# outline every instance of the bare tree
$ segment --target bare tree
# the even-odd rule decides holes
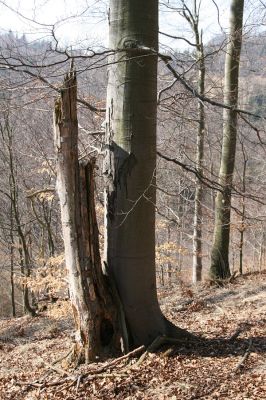
[[[106,208],[105,256],[107,272],[113,276],[124,308],[129,334],[133,345],[148,344],[159,335],[186,337],[187,333],[183,330],[175,327],[164,317],[159,307],[156,290],[155,267],[155,214],[156,128],[157,88],[158,13],[158,1],[154,0],[129,2],[125,0],[110,0],[110,36],[109,47],[117,51],[110,60],[108,76],[106,129],[106,152],[104,170],[106,182]]]
[[[224,101],[225,105],[230,106],[230,109],[224,109],[223,114],[224,125],[223,126],[223,139],[221,160],[219,176],[219,182],[223,191],[219,191],[216,198],[216,211],[215,220],[214,237],[211,258],[210,274],[214,279],[218,278],[223,279],[230,276],[229,259],[230,226],[231,204],[231,195],[235,162],[237,131],[237,120],[238,114],[236,110],[238,103],[238,89],[239,71],[242,37],[243,14],[244,8],[244,0],[232,0],[231,6],[230,27],[230,34],[227,49],[225,63],[224,92]]]

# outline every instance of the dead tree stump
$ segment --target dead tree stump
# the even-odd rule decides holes
[[[98,231],[94,199],[94,160],[79,162],[78,156],[77,90],[76,75],[72,67],[70,72],[66,75],[60,97],[55,101],[54,118],[55,144],[57,155],[57,190],[60,202],[63,236],[65,251],[65,259],[69,277],[69,288],[76,330],[74,350],[74,362],[91,361],[111,353],[121,352],[121,344],[123,350],[127,352],[127,337],[121,304],[113,283],[111,279],[103,274],[100,257]]]

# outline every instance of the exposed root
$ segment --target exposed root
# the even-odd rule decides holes
[[[65,355],[59,359],[55,361],[52,365],[59,363],[61,360],[61,365],[64,369],[68,370],[67,369],[71,368],[75,370],[81,363],[85,361],[85,349],[81,348],[76,342],[72,347],[70,351]]]
[[[236,270],[230,277],[222,279],[218,278],[210,278],[210,279],[206,281],[206,286],[209,287],[215,286],[218,287],[223,287],[233,282],[235,279],[237,275],[237,274]]]
[[[198,338],[186,331],[182,329],[175,327],[176,328],[178,333],[179,333],[179,337],[170,337],[162,335],[163,336],[158,336],[147,348],[147,349],[141,356],[136,363],[131,366],[134,367],[138,367],[146,358],[149,353],[152,353],[157,351],[161,346],[166,345],[171,345],[184,344],[184,339],[186,339],[186,343],[190,342],[194,342],[199,340],[199,338]],[[167,350],[167,352],[171,352],[175,349],[171,348]]]
[[[168,340],[172,340],[172,344],[177,343],[182,344],[190,342],[196,342],[202,339],[196,336],[184,329],[178,327],[171,322],[169,320],[165,319],[166,327],[166,334],[162,336],[169,338],[168,339]]]

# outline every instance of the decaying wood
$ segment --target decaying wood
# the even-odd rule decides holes
[[[103,275],[99,250],[98,229],[94,201],[94,160],[78,161],[78,144],[77,95],[76,73],[71,69],[70,73],[66,75],[60,98],[56,99],[54,114],[55,143],[57,154],[57,189],[60,201],[63,236],[65,248],[65,258],[69,276],[69,284],[70,296],[76,328],[75,347],[72,355],[73,363],[76,364],[82,361],[88,362],[111,352],[120,352],[123,339],[121,333],[121,319],[118,310],[119,306],[114,303],[112,292],[112,285],[108,283],[107,277]]]

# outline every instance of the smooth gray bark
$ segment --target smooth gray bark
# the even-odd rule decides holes
[[[243,255],[244,239],[244,235],[246,228],[246,205],[245,201],[246,183],[246,173],[248,160],[243,141],[241,143],[243,159],[243,163],[242,182],[242,191],[244,195],[243,194],[242,202],[241,219],[241,223],[239,231],[240,232],[239,251],[239,272],[241,276],[243,273]]]
[[[156,286],[155,261],[155,209],[156,195],[155,191],[156,177],[156,121],[157,99],[157,56],[155,52],[158,48],[158,0],[143,0],[111,0],[109,21],[110,27],[109,47],[116,52],[110,59],[111,64],[108,71],[107,107],[106,126],[106,151],[104,171],[106,181],[105,200],[106,204],[105,227],[105,256],[108,273],[113,275],[124,308],[132,345],[149,344],[159,335],[184,334],[183,330],[175,329],[164,317],[158,305]]]
[[[229,259],[230,226],[231,208],[231,194],[235,161],[237,130],[237,117],[238,113],[234,110],[238,104],[238,89],[239,69],[242,39],[242,28],[243,20],[244,0],[232,0],[231,6],[230,27],[230,37],[226,53],[224,83],[224,103],[232,107],[231,109],[224,109],[223,114],[223,136],[221,160],[219,176],[219,183],[222,187],[222,191],[217,193],[216,200],[216,206],[214,236],[211,258],[211,265],[210,272],[211,278],[215,278],[223,279],[230,276]]]
[[[16,315],[15,292],[14,271],[14,263],[15,259],[14,254],[15,245],[14,240],[14,225],[12,204],[11,202],[10,211],[10,274],[11,294],[11,298],[12,312],[12,316],[15,317]]]
[[[203,214],[202,210],[203,192],[203,185],[200,179],[197,177],[195,195],[194,218],[193,243],[192,282],[196,283],[202,280],[202,220]],[[205,94],[205,61],[204,46],[202,40],[202,32],[199,31],[199,8],[196,0],[194,0],[194,13],[191,17],[191,24],[195,37],[198,67],[198,92],[201,96]],[[204,149],[205,125],[205,113],[203,101],[198,101],[198,121],[196,157],[196,167],[199,175],[203,175]]]

